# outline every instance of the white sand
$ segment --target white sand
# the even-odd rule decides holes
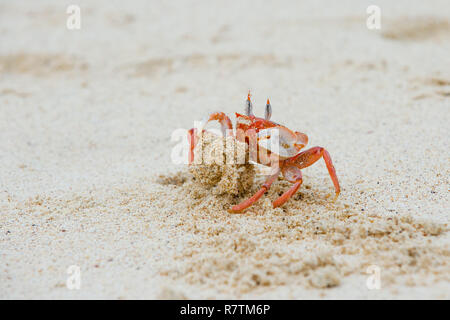
[[[370,32],[365,25],[367,2],[354,0],[336,3],[331,1],[305,3],[272,1],[262,5],[257,1],[240,4],[223,1],[161,2],[77,1],[82,9],[82,30],[66,30],[66,5],[58,1],[0,1],[0,298],[425,298],[450,299],[449,234],[450,63],[450,6],[448,1],[376,1],[382,11],[382,30]],[[275,121],[308,134],[311,146],[320,145],[330,151],[343,189],[340,197],[334,205],[328,201],[333,188],[322,161],[304,171],[304,185],[290,206],[275,212],[267,208],[286,182],[281,182],[252,210],[242,215],[228,215],[228,200],[207,194],[186,205],[184,183],[161,183],[160,173],[173,179],[173,173],[188,169],[171,163],[171,133],[178,128],[188,128],[211,111],[242,112],[247,89],[252,89],[257,114],[263,115],[265,98],[270,97]],[[380,265],[382,289],[368,291],[366,266]],[[81,267],[81,290],[66,289],[67,268],[72,265]],[[350,230],[370,223],[371,218],[376,225],[363,231],[365,237],[337,228],[333,221]],[[362,251],[345,251],[359,244]],[[212,213],[207,206],[222,204]]]

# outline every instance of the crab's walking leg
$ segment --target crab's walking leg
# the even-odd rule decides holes
[[[207,123],[211,121],[216,120],[220,122],[222,133],[225,138],[226,134],[231,134],[232,136],[232,130],[233,128],[232,123],[228,116],[225,113],[221,112],[216,112],[211,114],[207,122]]]
[[[335,169],[332,162],[331,157],[327,150],[321,147],[314,147],[300,153],[288,161],[296,166],[300,169],[310,166],[322,157],[323,157],[328,171],[335,188],[336,198],[340,192],[340,188],[338,180]]]
[[[244,201],[239,204],[234,206],[228,210],[228,212],[233,213],[239,213],[243,211],[245,209],[249,207],[254,203],[259,200],[264,193],[268,190],[273,182],[278,178],[280,171],[278,168],[275,173],[269,176],[269,177],[262,186],[259,191],[258,191],[250,198]]]
[[[232,128],[233,130],[232,122],[226,114],[222,112],[215,112],[210,115],[204,126],[209,122],[215,120],[219,121],[224,138],[228,134],[232,134]],[[188,140],[190,145],[189,154],[189,165],[194,161],[194,150],[198,140],[197,135],[198,135],[197,128],[191,128],[188,132]],[[201,132],[204,132],[203,128]]]
[[[303,181],[302,179],[302,175],[301,170],[294,166],[289,166],[285,168],[283,168],[283,174],[287,180],[294,183],[291,187],[272,203],[274,208],[278,207],[282,205],[287,201],[297,192],[301,185]],[[285,172],[288,171],[290,172]]]
[[[197,143],[197,129],[195,128],[191,128],[188,132],[189,150],[188,160],[190,165],[194,160],[194,150]]]

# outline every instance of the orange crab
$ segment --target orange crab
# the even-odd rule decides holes
[[[228,210],[231,214],[241,212],[259,200],[281,173],[285,179],[294,185],[273,202],[273,207],[279,207],[292,197],[302,184],[302,174],[300,169],[310,166],[323,157],[334,187],[337,198],[340,192],[339,182],[329,152],[322,147],[316,146],[302,152],[299,151],[306,146],[308,139],[306,134],[288,129],[288,128],[270,120],[272,111],[269,99],[265,107],[265,118],[255,117],[252,110],[251,96],[249,91],[246,102],[246,115],[236,113],[236,133],[233,133],[233,126],[231,120],[222,112],[216,112],[210,115],[205,124],[213,120],[219,121],[223,134],[234,135],[237,140],[248,144],[251,155],[250,159],[258,163],[272,167],[272,171],[260,189],[250,198],[232,207]],[[189,164],[193,163],[195,146],[198,140],[196,127],[188,130],[188,138],[190,145]],[[275,148],[273,142],[276,141]]]

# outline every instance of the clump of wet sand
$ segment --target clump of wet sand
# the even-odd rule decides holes
[[[246,194],[253,184],[255,175],[254,165],[248,162],[247,148],[246,144],[235,140],[232,136],[226,137],[222,137],[206,132],[201,135],[194,151],[194,163],[189,167],[189,171],[192,175],[195,182],[211,190],[213,194],[220,195],[226,194],[236,196]]]

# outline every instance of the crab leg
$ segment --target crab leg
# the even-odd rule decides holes
[[[226,130],[232,130],[233,128],[232,122],[226,114],[222,112],[216,112],[211,114],[207,122],[207,123],[213,120],[217,120],[220,123],[222,131],[224,138],[227,133],[229,133],[231,132]]]
[[[290,165],[291,163],[300,169],[311,166],[313,164],[322,157],[323,157],[328,171],[335,188],[336,198],[340,192],[340,188],[338,180],[335,169],[332,163],[331,157],[327,150],[321,147],[314,147],[304,151],[300,153],[296,156],[288,160]]]
[[[302,174],[299,168],[293,165],[288,165],[284,167],[283,166],[282,172],[285,179],[293,183],[295,183],[291,187],[272,203],[274,208],[278,207],[282,205],[287,201],[297,192],[301,185],[303,181],[302,178]]]
[[[278,178],[280,171],[279,169],[276,169],[276,172],[268,177],[268,178],[262,186],[259,191],[258,191],[250,198],[244,201],[239,204],[234,206],[228,210],[228,212],[233,213],[239,213],[249,207],[254,203],[259,200],[264,193],[268,190],[273,182]]]
[[[188,136],[189,146],[190,144],[188,159],[190,165],[194,160],[194,150],[198,140],[197,135],[197,129],[195,128],[190,128],[192,129],[188,130]]]
[[[274,208],[278,207],[282,205],[294,195],[300,187],[303,181],[300,177],[298,181],[294,183],[294,185],[290,188],[277,199],[273,202],[273,206]]]
[[[215,120],[219,121],[222,131],[224,138],[226,134],[232,134],[232,128],[233,130],[232,122],[226,114],[222,112],[216,112],[211,114],[206,122],[203,127],[209,122]],[[198,132],[197,128],[191,128],[188,132],[188,139],[190,146],[188,159],[190,165],[194,160],[194,150],[196,145],[198,141]],[[204,131],[202,127],[202,129],[202,134]]]

